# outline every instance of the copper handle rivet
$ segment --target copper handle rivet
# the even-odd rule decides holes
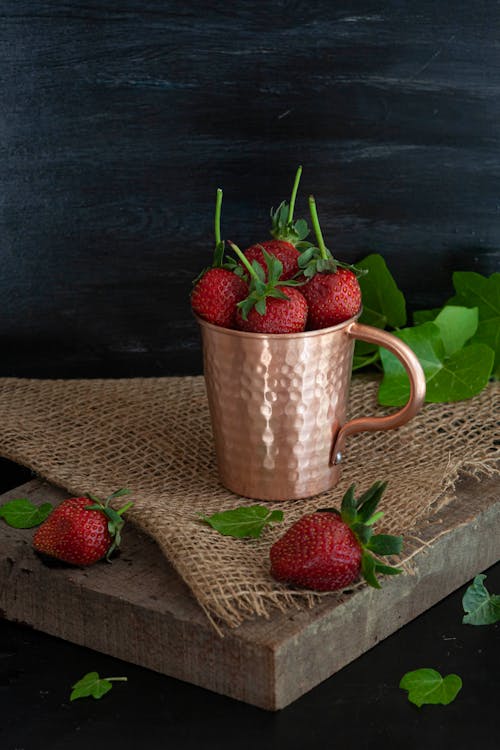
[[[339,451],[338,451],[335,456],[335,464],[337,464],[341,463],[342,459],[342,453]]]

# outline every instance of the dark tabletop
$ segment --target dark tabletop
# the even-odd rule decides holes
[[[81,750],[108,748],[204,748],[249,750],[255,748],[325,749],[330,747],[363,750],[380,747],[412,750],[475,747],[485,750],[498,750],[498,676],[500,668],[499,625],[477,627],[461,625],[463,587],[281,712],[270,713],[196,687],[40,633],[22,625],[0,620],[0,747],[4,750]],[[421,667],[432,667],[444,674],[460,674],[464,687],[450,706],[412,706],[398,685],[404,672]],[[128,676],[128,683],[116,683],[111,692],[98,701],[91,698],[70,702],[71,685],[89,671],[97,671],[102,676]],[[6,461],[0,461],[0,488],[2,492],[31,478],[30,472]],[[500,593],[500,563],[486,571],[489,590]]]

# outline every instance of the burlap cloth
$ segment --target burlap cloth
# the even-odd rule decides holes
[[[131,488],[135,505],[127,514],[141,529],[154,538],[212,621],[234,626],[254,615],[267,616],[274,608],[309,607],[317,598],[311,592],[295,590],[276,583],[269,575],[268,554],[272,542],[304,512],[338,503],[349,483],[356,482],[359,490],[364,490],[375,480],[390,481],[381,505],[386,514],[376,530],[408,535],[417,523],[453,498],[453,487],[460,473],[491,475],[498,471],[498,383],[492,383],[475,399],[452,404],[426,405],[417,418],[403,428],[382,433],[365,433],[348,440],[342,481],[334,490],[312,499],[268,504],[285,512],[285,523],[266,529],[260,540],[241,540],[223,536],[198,520],[197,512],[207,515],[243,504],[256,503],[231,494],[218,483],[203,377],[165,378],[98,380],[36,380],[0,378],[0,455],[24,465],[71,493],[93,493],[104,496],[121,487]],[[351,401],[355,408],[350,416],[382,413],[376,402],[377,381],[357,376],[352,382]]]

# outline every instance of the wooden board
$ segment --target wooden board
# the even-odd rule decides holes
[[[419,527],[416,533],[424,541],[436,540],[413,557],[414,574],[385,579],[382,590],[363,588],[335,603],[327,598],[312,610],[275,615],[269,620],[257,618],[219,637],[184,585],[153,542],[129,527],[121,555],[112,565],[100,564],[88,569],[49,567],[40,561],[31,548],[32,530],[16,530],[0,524],[0,615],[10,620],[21,622],[62,638],[272,711],[283,708],[499,559],[500,507],[497,479],[478,482],[468,480],[461,483],[456,500]],[[61,500],[64,492],[36,479],[0,497],[0,504],[15,497],[27,496],[37,502]]]

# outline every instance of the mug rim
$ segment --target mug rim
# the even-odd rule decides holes
[[[263,333],[243,331],[236,329],[232,329],[210,323],[203,319],[193,312],[194,317],[200,326],[216,331],[222,334],[246,338],[257,339],[270,339],[275,340],[297,338],[308,338],[323,335],[328,333],[340,331],[359,319],[364,308],[361,306],[358,312],[350,318],[340,323],[330,327],[292,333]]]

